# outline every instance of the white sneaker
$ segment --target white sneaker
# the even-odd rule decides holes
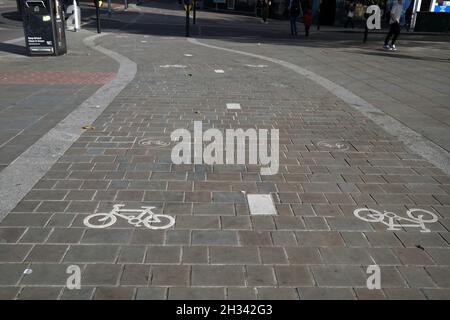
[[[395,45],[393,45],[390,47],[392,51],[397,51],[397,49]]]
[[[388,45],[384,45],[383,48],[384,50],[391,51],[392,50],[390,46]]]

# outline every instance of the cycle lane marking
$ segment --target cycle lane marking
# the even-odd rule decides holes
[[[382,128],[388,133],[404,143],[408,148],[428,161],[443,171],[446,175],[450,175],[450,154],[442,148],[392,117],[347,89],[313,72],[292,63],[282,60],[248,52],[218,46],[204,43],[194,38],[186,38],[187,41],[192,44],[218,50],[226,51],[267,61],[277,64],[297,73],[321,86],[343,101]]]

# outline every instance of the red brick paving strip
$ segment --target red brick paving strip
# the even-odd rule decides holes
[[[10,85],[13,84],[86,84],[104,84],[115,78],[116,73],[110,72],[96,72],[74,71],[0,71],[0,84]]]

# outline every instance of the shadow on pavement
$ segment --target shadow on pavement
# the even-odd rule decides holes
[[[12,44],[4,43],[0,43],[0,52],[4,52],[9,53],[21,55],[27,55],[26,52],[26,47],[25,47],[21,45]]]

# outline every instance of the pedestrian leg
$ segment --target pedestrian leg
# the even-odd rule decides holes
[[[390,27],[389,31],[385,39],[384,44],[386,47],[388,44],[390,39],[394,32],[393,31],[393,24],[391,24]]]
[[[392,39],[391,46],[394,46],[397,39],[400,33],[400,25],[397,23],[396,23],[392,25],[394,30],[393,31],[393,35]]]

